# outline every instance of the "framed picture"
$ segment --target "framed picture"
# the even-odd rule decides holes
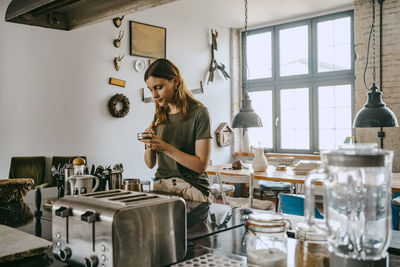
[[[150,25],[133,21],[130,21],[130,55],[151,58],[166,58],[166,28]]]

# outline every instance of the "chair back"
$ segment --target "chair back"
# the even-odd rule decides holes
[[[288,194],[279,194],[281,212],[283,213],[296,215],[300,216],[304,216],[304,196],[302,195]],[[323,219],[323,216],[320,212],[316,206],[314,206],[315,218],[319,219]]]
[[[216,172],[216,176],[220,187],[221,194],[223,201],[223,203],[234,207],[251,208],[257,209],[264,210],[270,209],[273,205],[271,201],[254,199],[253,196],[253,184],[254,178],[252,173],[249,175],[226,175],[219,173],[221,172]],[[228,182],[235,183],[234,181],[238,181],[240,183],[249,183],[249,198],[234,197],[230,197],[225,195],[223,186],[222,181]]]
[[[223,182],[232,183],[249,183],[250,179],[250,175],[233,175],[221,174],[220,172],[216,172],[216,177],[220,186],[220,190],[222,197],[223,203],[225,204],[229,204],[229,201],[226,199],[228,199],[224,192],[224,189],[222,184]]]
[[[36,186],[45,183],[45,172],[46,158],[43,156],[35,156],[33,157],[12,157],[11,160],[9,174],[9,178],[32,178],[34,181]]]
[[[245,184],[249,183],[250,179],[250,175],[233,175],[223,174],[219,172],[216,173],[218,173],[221,180],[221,182],[230,183],[241,184]]]

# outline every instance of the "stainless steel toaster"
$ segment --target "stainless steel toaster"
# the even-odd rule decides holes
[[[186,252],[186,206],[183,198],[119,190],[108,191],[75,196],[70,196],[59,199],[53,204],[52,211],[53,218],[52,223],[53,253],[58,260],[81,264],[88,266],[165,266],[183,259]]]

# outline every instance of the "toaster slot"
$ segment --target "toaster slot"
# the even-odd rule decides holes
[[[142,194],[144,193],[140,194],[131,194],[123,196],[119,196],[110,198],[108,198],[108,200],[113,201],[118,201],[126,199],[135,198],[146,196],[146,194]]]
[[[91,196],[100,195],[112,193],[126,192],[118,189],[114,189],[116,190],[101,191],[90,193],[84,195],[87,196]]]
[[[121,201],[122,203],[126,205],[129,204],[136,202],[145,200],[158,198],[158,196],[145,196],[138,198],[126,199]]]
[[[130,194],[130,192],[122,191],[118,190],[118,191],[105,192],[97,193],[88,194],[82,195],[86,197],[99,198],[106,198],[116,196],[125,195]]]

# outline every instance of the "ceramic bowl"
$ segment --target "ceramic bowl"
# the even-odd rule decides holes
[[[299,161],[300,160],[293,158],[295,157],[269,157],[267,160],[269,164],[274,166],[278,169],[284,169],[287,167],[291,167],[296,165]]]

